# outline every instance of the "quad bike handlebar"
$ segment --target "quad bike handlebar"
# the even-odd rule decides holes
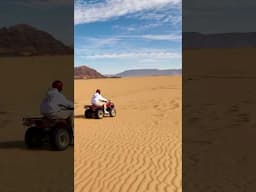
[[[100,100],[101,102],[105,102],[106,103],[110,101],[110,100],[105,101],[107,100]]]
[[[74,110],[74,107],[70,107],[63,105],[60,104],[59,106],[62,107],[67,110]]]

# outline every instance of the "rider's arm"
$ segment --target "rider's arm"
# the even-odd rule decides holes
[[[58,100],[59,98],[59,104],[69,108],[73,108],[74,106],[73,102],[72,102],[67,99],[66,98],[64,95],[60,94],[59,95]]]
[[[99,99],[102,101],[107,102],[108,100],[102,96],[100,95],[99,94]]]

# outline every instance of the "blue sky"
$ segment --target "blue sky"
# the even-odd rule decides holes
[[[75,66],[86,65],[95,69],[104,74],[114,74],[129,69],[153,68],[164,69],[181,68],[181,0],[90,0],[75,0],[75,25],[74,29],[75,57]]]

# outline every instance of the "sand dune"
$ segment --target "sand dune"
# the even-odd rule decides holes
[[[138,192],[150,191],[154,192],[171,191],[169,192],[181,191],[181,76],[167,77],[161,77],[126,78],[116,79],[75,80],[75,135],[75,192]],[[117,117],[113,118],[105,118],[100,120],[83,118],[83,105],[88,103],[92,94],[96,88],[101,88],[104,95],[114,101],[117,107]]]

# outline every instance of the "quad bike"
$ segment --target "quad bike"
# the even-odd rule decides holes
[[[28,148],[39,148],[43,146],[45,144],[49,144],[54,150],[61,151],[65,150],[70,145],[74,142],[73,139],[74,139],[72,126],[70,120],[68,119],[54,119],[47,117],[42,116],[40,117],[31,117],[23,118],[23,125],[27,128],[25,134],[25,142]]]
[[[116,111],[114,103],[110,101],[109,100],[106,104],[106,111],[108,111],[108,113],[104,113],[104,106],[89,105],[85,105],[84,108],[85,110],[84,114],[85,118],[94,118],[101,119],[106,116],[115,117],[116,115]]]

